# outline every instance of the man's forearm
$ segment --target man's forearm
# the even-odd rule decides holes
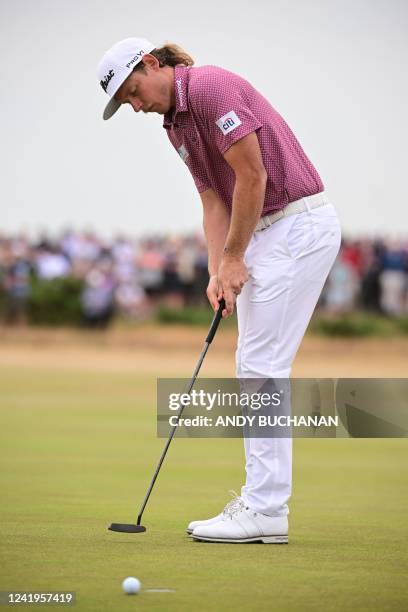
[[[227,237],[225,244],[225,251],[226,255],[242,258],[245,252],[262,212],[264,201],[266,185],[266,178],[262,176],[237,177],[234,191],[232,213],[229,231]]]
[[[203,225],[207,244],[208,254],[208,270],[210,276],[216,275],[221,261],[230,224],[230,217],[227,208],[223,205],[211,207],[204,210]]]

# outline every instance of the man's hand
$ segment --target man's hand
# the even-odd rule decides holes
[[[218,275],[212,275],[209,280],[206,293],[207,293],[207,297],[214,311],[217,311],[219,306],[219,301],[218,297],[219,293]]]
[[[224,254],[218,271],[217,280],[218,288],[217,303],[224,296],[226,307],[222,313],[223,317],[232,316],[237,295],[241,293],[242,288],[248,279],[248,272],[246,266],[242,257],[235,256]]]

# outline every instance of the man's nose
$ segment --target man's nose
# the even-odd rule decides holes
[[[140,111],[142,107],[142,103],[141,102],[136,100],[132,100],[131,103],[132,106],[135,112],[139,112]]]

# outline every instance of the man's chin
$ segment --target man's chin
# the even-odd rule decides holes
[[[165,113],[165,111],[158,105],[154,105],[153,103],[147,110],[143,111],[146,114],[156,113],[157,114],[164,115]]]
[[[167,110],[163,109],[163,106],[158,104],[153,104],[148,107],[144,109],[143,108],[141,109],[144,114],[153,114],[153,113],[157,114],[162,115],[166,114]]]

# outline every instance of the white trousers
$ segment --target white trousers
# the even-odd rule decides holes
[[[249,274],[249,279],[237,299],[238,341],[236,356],[236,376],[241,379],[248,378],[286,378],[290,376],[292,364],[313,312],[326,279],[339,250],[341,237],[340,226],[335,209],[330,203],[321,207],[283,218],[263,231],[255,232],[246,251],[245,260]],[[253,438],[245,437],[244,441],[246,461],[246,482],[241,491],[242,498],[249,507],[261,513],[272,516],[289,514],[288,503],[292,487],[292,438]]]

